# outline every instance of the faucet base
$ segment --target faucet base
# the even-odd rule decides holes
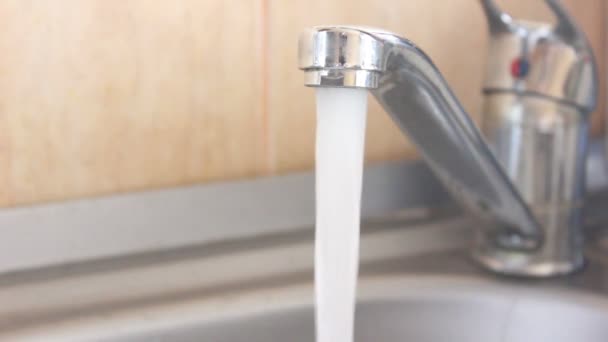
[[[493,272],[505,275],[538,278],[543,278],[567,275],[575,272],[583,268],[585,260],[582,252],[571,255],[568,259],[558,260],[552,259],[542,254],[542,250],[536,253],[517,251],[503,250],[495,248],[489,248],[486,246],[478,246],[472,251],[472,256],[476,263]]]

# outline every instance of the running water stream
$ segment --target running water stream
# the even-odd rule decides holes
[[[366,125],[367,91],[363,89],[335,88],[316,88],[317,110],[316,157],[316,218],[315,251],[316,340],[318,342],[352,342],[355,307],[355,301],[358,267],[360,228],[360,216],[365,130]]]

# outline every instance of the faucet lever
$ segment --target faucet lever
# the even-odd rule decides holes
[[[509,15],[500,9],[493,0],[480,0],[481,4],[486,16],[491,33],[497,33],[502,32],[513,31],[513,21],[510,15]]]
[[[559,0],[546,0],[547,5],[551,10],[555,16],[557,20],[557,24],[554,30],[555,34],[561,37],[565,40],[571,42],[577,41],[583,36],[572,18],[563,7]]]
[[[554,30],[555,34],[567,41],[573,42],[578,40],[583,36],[573,19],[564,8],[559,0],[545,0],[546,4],[557,19],[557,23]],[[503,32],[514,32],[519,26],[514,21],[512,17],[507,13],[500,9],[494,0],[480,0],[481,5],[488,21],[489,30],[492,34]]]

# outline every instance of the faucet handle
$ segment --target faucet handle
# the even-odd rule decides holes
[[[491,42],[484,89],[485,94],[505,91],[535,96],[539,95],[578,107],[584,113],[590,113],[596,107],[598,87],[597,68],[593,51],[585,35],[559,0],[544,0],[556,19],[555,24],[517,20],[501,10],[494,0],[479,0],[488,20]]]
[[[574,21],[561,4],[558,0],[546,0],[547,5],[551,10],[555,16],[557,20],[557,24],[555,28],[555,32],[563,38],[573,38],[578,35],[579,31]]]
[[[584,35],[577,25],[572,17],[565,9],[559,0],[546,0],[547,6],[551,9],[557,20],[554,30],[555,35],[572,45],[580,44],[581,42],[586,43],[586,40]]]
[[[555,33],[559,35],[566,40],[575,40],[580,36],[580,32],[575,22],[562,5],[559,0],[544,0],[557,19],[557,24],[555,28]],[[500,9],[494,0],[480,0],[483,9],[487,18],[490,30],[493,33],[509,31],[513,31],[516,27],[511,16],[507,13]]]
[[[496,33],[513,31],[514,28],[513,21],[510,15],[500,9],[497,5],[493,0],[480,0],[483,9],[487,18],[489,27],[491,33]]]

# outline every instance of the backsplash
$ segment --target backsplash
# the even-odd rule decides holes
[[[170,1],[120,0],[8,1],[0,1],[0,18],[3,24],[0,40],[0,206],[10,206],[188,184],[263,176],[310,169],[314,158],[314,90],[303,87],[303,76],[296,64],[297,34],[306,26],[335,23],[375,26],[394,31],[416,42],[434,60],[467,110],[479,118],[481,80],[486,56],[487,28],[478,0],[429,1],[425,0],[311,0],[307,2],[270,0],[182,0]],[[370,162],[415,156],[413,149],[375,102],[370,101],[366,156]],[[608,15],[606,0],[563,0],[583,27],[594,47],[604,77],[606,62],[604,20]],[[515,16],[546,20],[551,17],[541,0],[511,0],[499,2]],[[604,98],[594,118],[594,131],[601,131],[604,109]]]

